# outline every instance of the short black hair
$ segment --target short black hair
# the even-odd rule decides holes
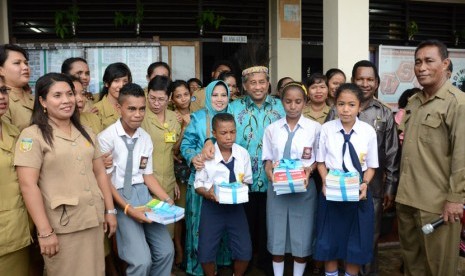
[[[116,62],[111,64],[107,66],[104,72],[103,78],[103,82],[109,86],[111,86],[112,83],[115,79],[124,77],[128,76],[128,82],[132,84],[132,75],[130,70],[128,66],[124,63],[120,62]],[[108,87],[104,85],[100,94],[100,98],[99,101],[101,101],[107,94],[108,96],[109,89]]]
[[[346,90],[348,90],[352,92],[357,98],[360,101],[358,102],[362,102],[363,100],[363,92],[359,87],[359,86],[353,83],[344,83],[339,86],[335,93],[335,98],[336,102],[342,92]]]
[[[453,70],[453,65],[452,60],[450,60],[448,68],[448,72],[449,70],[452,74]]]
[[[336,75],[339,74],[343,75],[344,79],[346,79],[346,77],[345,73],[341,70],[337,68],[332,68],[328,70],[327,71],[325,75],[327,79],[327,81],[328,81]]]
[[[398,108],[404,108],[406,107],[408,103],[408,99],[415,94],[422,91],[418,88],[412,88],[404,91],[401,95],[398,100]]]
[[[150,77],[154,70],[158,67],[162,67],[166,68],[168,72],[168,76],[171,77],[171,71],[170,67],[166,62],[158,61],[158,62],[151,63],[147,69],[147,77]]]
[[[29,60],[29,56],[27,51],[23,48],[17,45],[13,44],[3,44],[5,45],[0,45],[0,66],[4,66],[4,64],[8,57],[10,51],[17,52],[21,53],[25,58],[27,60]]]
[[[169,87],[171,83],[170,78],[166,76],[157,75],[152,79],[150,81],[148,85],[148,92],[151,91],[164,91],[168,97],[169,98],[171,94],[171,92],[169,89]]]
[[[235,126],[236,125],[235,120],[233,115],[229,113],[219,113],[215,115],[212,120],[212,128],[215,132],[216,131],[217,125],[221,122],[233,122]]]
[[[230,61],[226,60],[219,60],[215,62],[212,67],[212,72],[214,72],[222,65],[229,67],[230,71],[234,72],[233,64]]]
[[[69,75],[70,70],[71,72],[72,64],[79,61],[82,62],[86,64],[88,64],[86,60],[84,58],[78,57],[72,57],[63,61],[61,68],[61,73]]]
[[[284,88],[282,86],[284,85],[282,85],[284,81],[290,79],[288,80],[295,81],[290,77],[284,77],[280,79],[279,79],[277,83],[277,90]]]
[[[321,73],[317,73],[319,72],[311,74],[308,78],[307,78],[305,82],[305,87],[306,85],[307,89],[312,85],[316,83],[325,83],[327,86],[327,80],[326,76]]]
[[[201,82],[202,81],[196,78],[192,78],[187,81],[188,86],[193,82],[197,83],[200,87],[203,87],[203,83]]]
[[[375,77],[378,82],[378,84],[380,83],[380,79],[376,65],[370,61],[366,60],[361,60],[354,64],[352,71],[352,79],[355,79],[355,76],[358,68],[361,67],[369,67],[373,69],[375,76]]]
[[[226,79],[230,77],[234,77],[236,80],[237,82],[237,79],[235,75],[232,71],[225,71],[221,73],[220,73],[217,79],[218,80],[226,81]]]
[[[449,57],[449,53],[447,49],[447,46],[443,43],[441,41],[432,39],[433,40],[427,40],[420,43],[415,50],[415,58],[416,56],[418,51],[423,48],[426,47],[431,47],[429,46],[437,47],[442,60],[446,59]]]
[[[144,97],[145,99],[145,94],[143,89],[137,84],[133,83],[127,83],[120,89],[118,99],[118,103],[121,105],[126,97],[129,96],[140,97]]]

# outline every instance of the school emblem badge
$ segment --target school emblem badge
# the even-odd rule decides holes
[[[31,138],[22,138],[22,139],[19,146],[20,151],[25,152],[27,152],[31,150],[32,149],[33,141]]]

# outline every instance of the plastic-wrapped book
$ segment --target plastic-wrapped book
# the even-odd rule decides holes
[[[273,187],[273,191],[275,191],[277,195],[285,194],[294,193],[306,192],[305,183],[307,177],[305,173],[304,169],[300,160],[282,159],[278,166],[274,168],[273,173],[274,178]]]
[[[233,183],[228,183],[214,184],[214,191],[219,203],[222,204],[239,204],[244,203],[249,201],[248,192],[248,186],[237,182]]]
[[[331,201],[359,201],[360,177],[357,172],[345,172],[338,170],[330,170],[327,175],[326,180],[326,200]]]
[[[145,206],[137,207],[140,208],[145,209],[145,214],[147,218],[155,222],[166,225],[173,223],[180,220],[180,219],[184,218],[184,208],[179,207],[174,205],[170,205],[162,201],[155,199],[150,200]]]

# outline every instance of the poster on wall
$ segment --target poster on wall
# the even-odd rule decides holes
[[[34,90],[35,83],[40,76],[50,72],[60,72],[62,63],[66,59],[72,57],[81,57],[87,60],[92,78],[87,91],[94,93],[99,93],[103,86],[103,75],[106,68],[109,64],[116,62],[122,62],[127,64],[131,71],[133,82],[145,87],[147,86],[146,73],[147,67],[152,63],[160,60],[160,44],[155,42],[119,42],[117,43],[51,43],[29,44],[18,44],[27,50],[29,54],[31,74],[29,86]]]
[[[397,111],[397,103],[400,96],[405,90],[415,87],[421,87],[416,78],[414,72],[414,57],[415,47],[393,46],[380,45],[378,49],[378,69],[380,77],[380,83],[378,91],[378,99],[389,106],[395,111]],[[449,57],[453,64],[453,71],[450,80],[456,87],[461,87],[462,83],[465,83],[465,49],[449,49]]]

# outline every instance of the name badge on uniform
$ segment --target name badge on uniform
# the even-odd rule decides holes
[[[176,141],[176,134],[173,132],[166,132],[168,133],[164,133],[165,143],[175,143]]]
[[[361,164],[362,168],[365,164],[366,160],[366,155],[368,154],[364,153],[360,153],[359,160]]]
[[[140,169],[146,169],[147,164],[148,160],[148,157],[146,157],[142,156],[140,162],[139,170]]]
[[[304,147],[301,159],[311,159],[312,155],[312,147]]]

